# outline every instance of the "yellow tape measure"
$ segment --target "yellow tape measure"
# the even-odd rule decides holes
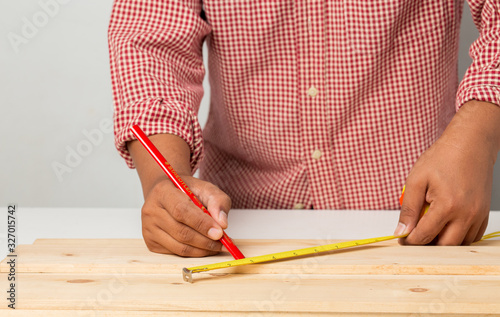
[[[204,272],[219,269],[239,266],[273,261],[292,258],[319,253],[369,244],[405,237],[407,236],[407,234],[399,236],[389,236],[365,239],[349,241],[325,245],[306,248],[258,256],[206,265],[187,268],[183,268],[182,272],[184,281],[191,283],[193,282],[192,273]],[[480,241],[496,237],[500,237],[500,231],[498,231],[483,236],[483,237]]]
[[[191,283],[193,282],[192,275],[194,273],[209,271],[219,269],[239,266],[273,261],[287,259],[319,253],[369,244],[405,237],[409,234],[397,236],[389,236],[365,239],[349,241],[301,249],[276,253],[252,257],[229,261],[206,265],[187,268],[183,268],[182,272],[184,281]],[[500,237],[500,230],[483,236],[480,241],[496,237]],[[429,209],[430,205],[426,203],[422,209],[421,216],[425,214]],[[404,186],[400,200],[401,206],[404,195],[405,188]]]

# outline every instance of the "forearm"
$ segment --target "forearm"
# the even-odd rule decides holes
[[[149,137],[154,144],[163,155],[169,163],[179,175],[191,175],[190,160],[190,149],[186,142],[181,138],[172,134],[156,134]],[[145,198],[151,189],[158,181],[167,177],[163,171],[140,143],[138,140],[127,142],[127,146],[137,170],[142,186]]]

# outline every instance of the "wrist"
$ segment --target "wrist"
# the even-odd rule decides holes
[[[500,149],[500,106],[487,102],[472,100],[462,105],[447,128],[444,134],[453,134],[462,141],[469,146],[473,146],[483,147],[491,153],[493,161],[496,161],[497,154]]]
[[[190,152],[188,144],[181,138],[175,135],[169,134],[158,134],[149,136],[151,141],[163,155],[168,162],[180,176],[183,179],[191,175],[190,158]],[[161,182],[168,180],[168,177],[158,164],[137,140],[127,142],[127,146],[136,167],[142,186],[145,198],[151,189]]]

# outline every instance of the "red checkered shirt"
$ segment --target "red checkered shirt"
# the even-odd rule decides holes
[[[401,1],[237,0],[115,0],[109,28],[110,57],[115,109],[115,145],[131,168],[133,164],[125,143],[134,138],[128,128],[137,123],[147,134],[170,133],[182,137],[191,148],[191,168],[200,167],[200,177],[216,184],[232,198],[234,208],[397,209],[399,195],[407,175],[418,156],[439,137],[454,113],[464,102],[474,99],[500,104],[500,10],[498,1],[469,1],[474,21],[481,34],[469,50],[474,61],[459,87],[457,72],[458,39],[463,3],[459,1]],[[208,74],[211,87],[209,117],[203,132],[196,118],[203,92],[202,83],[205,72],[202,56],[203,41],[208,43]]]

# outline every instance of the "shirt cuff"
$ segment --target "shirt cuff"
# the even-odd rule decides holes
[[[468,101],[475,100],[489,102],[500,106],[500,84],[499,80],[500,76],[500,71],[496,69],[475,74],[467,74],[464,78],[459,87],[456,100],[456,110],[458,111],[463,104]]]
[[[203,143],[201,129],[196,114],[175,102],[166,102],[162,98],[143,100],[116,112],[114,116],[114,133],[115,145],[121,155],[130,169],[135,167],[126,145],[128,141],[137,140],[130,129],[133,125],[137,125],[143,130],[146,135],[161,134],[173,134],[182,138],[189,146],[191,153],[191,157],[190,162],[192,173],[195,172],[203,155]]]

